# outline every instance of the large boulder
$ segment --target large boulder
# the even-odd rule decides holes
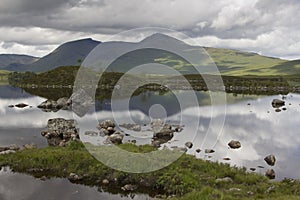
[[[49,119],[48,122],[47,126],[47,130],[41,132],[42,136],[46,138],[49,146],[63,146],[70,141],[79,139],[79,131],[76,127],[77,124],[75,120],[72,119],[68,120],[61,118],[57,118],[53,119]]]
[[[285,101],[277,99],[273,99],[272,103],[271,103],[274,108],[279,108],[285,105]]]
[[[124,135],[118,132],[116,132],[111,135],[107,137],[109,138],[107,138],[111,143],[116,144],[122,144],[122,143],[124,136]]]

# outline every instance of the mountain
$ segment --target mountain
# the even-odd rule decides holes
[[[27,55],[8,54],[7,54],[0,54],[0,69],[11,69],[15,70],[19,67],[25,65],[30,64],[38,60],[38,58],[36,57],[31,56]]]
[[[184,52],[189,52],[199,61],[198,65],[204,68],[210,68],[205,59],[208,53],[212,60],[217,66],[222,75],[226,75],[243,76],[247,75],[260,76],[280,76],[285,75],[300,74],[300,60],[292,61],[284,60],[277,58],[263,56],[256,53],[246,52],[236,50],[215,48],[198,46],[192,46],[174,38],[160,33],[152,35],[137,43],[127,42],[106,42],[102,43],[91,39],[84,39],[65,43],[48,55],[31,64],[15,68],[18,71],[23,71],[44,72],[60,66],[78,66],[92,50],[97,46],[103,55],[101,59],[89,64],[101,63],[116,53],[116,49],[120,50],[135,47],[139,50],[129,52],[119,57],[110,65],[107,71],[118,72],[125,72],[137,66],[147,63],[154,63],[166,65],[178,71],[183,74],[193,74],[198,73],[190,63],[175,53],[169,52],[162,49],[146,48],[142,48],[154,44],[167,47],[170,49],[180,49]],[[142,71],[139,73],[147,73],[151,70]]]
[[[17,69],[17,71],[25,71],[40,72],[44,72],[55,68],[61,66],[72,66],[79,65],[90,52],[93,49],[99,44],[101,43],[101,42],[93,40],[89,38],[90,39],[85,39],[74,41],[68,42],[63,44],[49,54],[41,58],[35,62],[28,65],[23,66]]]

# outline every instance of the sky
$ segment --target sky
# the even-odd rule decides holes
[[[0,53],[8,53],[27,54],[35,56],[44,56],[53,50],[59,45],[65,42],[85,38],[92,38],[96,40],[104,41],[112,35],[135,28],[152,27],[167,28],[181,32],[194,39],[196,45],[222,48],[239,49],[237,50],[256,52],[263,55],[288,59],[300,59],[300,0],[171,0],[55,0],[0,0]]]

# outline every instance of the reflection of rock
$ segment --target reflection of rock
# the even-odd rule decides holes
[[[268,169],[265,174],[269,179],[275,179],[275,171],[272,169]]]
[[[285,105],[285,101],[277,99],[273,99],[272,104],[273,107],[275,108],[279,108]]]
[[[88,136],[92,136],[93,137],[98,136],[98,133],[94,131],[86,131],[84,134]]]
[[[50,99],[43,102],[39,105],[37,107],[41,109],[43,109],[43,111],[50,112],[52,111],[55,112],[59,111],[60,109],[65,110],[70,110],[71,108],[71,101],[66,97],[61,97],[63,98],[59,98],[57,101],[53,100]]]
[[[72,140],[76,140],[79,139],[78,129],[76,127],[76,121],[72,119],[71,120],[67,120],[62,118],[56,118],[54,119],[50,119],[48,120],[47,129],[41,133],[43,137],[47,138],[48,145],[51,146],[65,146],[65,144]]]
[[[213,153],[216,152],[212,149],[205,149],[205,153]]]
[[[187,148],[192,148],[193,147],[193,143],[191,142],[186,142],[185,145]]]
[[[94,104],[94,99],[90,96],[89,95],[85,90],[81,89],[78,90],[72,94],[69,100],[70,101],[72,102],[72,109],[77,115],[81,117],[85,115],[90,109]]]
[[[138,132],[141,131],[141,126],[137,124],[131,124],[126,123],[119,125],[119,126],[124,128],[130,130]]]
[[[28,106],[28,105],[24,103],[20,103],[16,105],[15,106],[15,107],[20,108],[24,108]]]
[[[237,149],[241,147],[241,143],[239,141],[231,140],[228,144],[229,147],[233,149]]]
[[[276,160],[275,156],[271,154],[271,155],[266,156],[264,159],[268,165],[273,166],[275,165]]]

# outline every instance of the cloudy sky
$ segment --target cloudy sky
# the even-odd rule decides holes
[[[63,42],[89,37],[103,41],[111,35],[134,28],[147,27],[160,27],[167,28],[182,32],[194,39],[198,45],[236,49],[257,52],[264,55],[290,59],[300,59],[300,0],[183,0],[81,0],[0,0],[0,53],[16,53],[43,56]]]

